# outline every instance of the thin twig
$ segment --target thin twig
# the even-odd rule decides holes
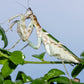
[[[4,54],[0,51],[0,55],[4,57],[8,58],[8,55]]]
[[[44,61],[40,62],[34,61],[24,61],[24,64],[62,64],[62,62],[60,61]],[[66,64],[77,64],[79,63],[67,62],[63,62]]]

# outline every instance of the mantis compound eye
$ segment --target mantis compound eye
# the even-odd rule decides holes
[[[32,11],[31,8],[28,8],[27,11]]]

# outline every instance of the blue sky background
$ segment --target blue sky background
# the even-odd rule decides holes
[[[60,41],[76,54],[79,58],[81,53],[84,49],[84,0],[30,0],[30,6],[32,9],[34,13],[37,17],[40,24],[40,25],[57,39]],[[50,70],[50,69],[55,68],[63,70],[65,72],[63,65],[55,64],[37,64],[28,64],[21,66],[20,64],[15,71],[11,74],[13,78],[13,82],[14,81],[17,74],[19,70],[23,71],[28,75],[29,75],[33,78],[37,78],[42,76]],[[1,0],[0,3],[0,23],[5,21],[9,18],[16,15],[20,13],[24,14],[26,11],[23,7],[18,4],[17,3],[16,1],[20,2],[22,4],[27,7],[27,0]],[[33,54],[40,54],[40,53],[45,51],[43,44],[38,50],[35,50],[29,47],[29,46],[22,51],[25,55],[26,56],[26,60],[30,60],[39,61],[39,60],[32,57],[30,56]],[[16,24],[13,28],[13,32],[10,31],[6,33],[8,38],[9,44],[7,48],[9,48],[14,44],[15,44],[19,37],[16,31]],[[37,41],[36,32],[34,31],[29,39],[34,43],[37,44]],[[15,48],[10,51],[19,50],[28,42],[23,42],[21,41]],[[83,79],[84,73],[84,71],[83,71],[77,76],[80,80],[81,78],[81,82],[84,82],[84,77]],[[48,56],[46,53],[45,60],[55,60],[53,61],[57,60],[53,57]],[[73,67],[70,65],[66,65],[68,72],[70,73],[74,67]],[[3,24],[3,26],[5,29],[5,30],[9,27],[7,23],[7,22]],[[0,43],[0,47],[3,43],[3,41],[1,45]],[[18,17],[17,19],[19,19]],[[2,67],[1,65],[0,67]]]

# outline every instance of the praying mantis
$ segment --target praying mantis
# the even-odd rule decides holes
[[[64,61],[76,63],[80,63],[81,61],[77,56],[64,45],[61,43],[50,34],[44,29],[41,27],[38,21],[36,16],[34,15],[32,10],[30,9],[32,8],[28,8],[25,14],[23,15],[24,14],[19,14],[10,18],[9,20],[8,18],[8,22],[9,22],[17,17],[21,16],[20,17],[20,20],[16,20],[11,23],[9,29],[13,29],[12,28],[16,22],[17,24],[17,33],[19,34],[20,38],[14,46],[12,48],[16,46],[17,43],[19,43],[20,40],[27,41],[28,43],[26,46],[28,45],[35,49],[38,49],[43,42],[46,52],[51,56],[55,56],[56,58],[61,60]],[[38,40],[38,44],[36,45],[35,45],[30,41],[28,39],[32,32],[35,27],[37,35]],[[26,26],[25,20],[27,19],[31,19],[30,23],[29,24],[27,29]]]

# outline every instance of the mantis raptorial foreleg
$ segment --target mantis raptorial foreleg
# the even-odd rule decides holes
[[[14,18],[15,20],[15,18],[20,16],[20,20],[16,20],[12,22],[8,30],[11,29],[11,31],[13,26],[15,26],[13,25],[17,23],[17,32],[22,40],[24,41],[28,41],[27,40],[31,34],[33,30],[33,26],[31,22],[30,23],[28,26],[28,29],[26,26],[26,22],[25,22],[27,18],[28,20],[29,15],[33,13],[31,11],[29,12],[30,9],[29,8],[23,16],[23,14],[19,14],[10,18],[9,20],[8,18],[8,22],[12,21]],[[15,45],[11,48],[10,49],[14,48],[16,45],[17,44],[19,43],[19,40],[18,40]],[[9,50],[9,49],[8,48],[8,50]]]
[[[16,18],[17,17],[22,16],[22,14],[18,14],[18,15],[12,17],[8,19],[8,23],[12,20]]]
[[[12,22],[9,28],[12,29],[12,28],[16,22],[17,24],[17,25],[18,34],[21,34],[21,33],[19,29],[18,31],[19,28],[20,30],[20,21],[18,20],[14,20],[16,21]],[[28,39],[31,34],[33,30],[33,26],[31,22],[29,23],[31,24],[29,24],[27,29],[25,30],[29,33],[27,33],[27,37]],[[10,49],[8,49],[6,50],[11,50],[13,48],[22,40],[23,40],[22,37],[23,38],[22,35],[20,35],[21,37]],[[27,40],[26,39],[26,41],[27,41]]]
[[[10,48],[6,50],[10,50],[14,48],[22,39],[21,38]]]
[[[22,15],[23,14],[19,14],[17,15],[12,17],[8,19],[8,25],[10,21]],[[8,28],[6,32],[10,29],[12,30],[13,25],[19,21],[17,20],[15,20],[15,21],[11,23],[10,27]]]
[[[12,22],[8,30],[7,31],[10,29],[12,32],[12,28],[16,23],[19,24],[19,20],[16,20]]]

